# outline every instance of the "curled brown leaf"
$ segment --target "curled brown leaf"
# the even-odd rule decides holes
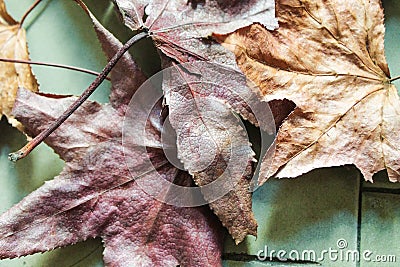
[[[270,176],[283,177],[296,177],[315,168],[354,164],[360,169],[366,180],[372,181],[373,174],[383,169],[387,170],[390,181],[400,181],[400,140],[398,136],[400,129],[400,100],[395,86],[390,83],[390,74],[384,55],[384,22],[382,6],[379,0],[369,1],[336,1],[278,0],[277,5],[277,12],[280,28],[273,32],[256,25],[238,31],[230,35],[215,35],[223,45],[235,52],[238,64],[248,78],[258,85],[264,101],[287,98],[296,104],[296,108],[282,125],[276,139],[276,148],[272,164],[263,164],[259,182],[264,183]]]

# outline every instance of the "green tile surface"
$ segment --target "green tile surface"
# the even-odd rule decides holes
[[[264,262],[250,261],[246,262],[238,261],[225,260],[223,263],[223,267],[283,267],[287,266],[294,267],[314,267],[319,266],[321,265],[311,264],[295,264],[295,263],[288,265],[287,263],[283,263],[275,262],[276,263]]]
[[[42,254],[36,254],[16,259],[8,260],[8,259],[0,261],[0,267],[39,267],[52,267],[56,266],[63,267],[103,267],[102,256],[102,242],[98,239],[92,239],[67,247],[58,249]]]
[[[375,183],[360,182],[360,173],[354,168],[343,167],[317,170],[296,179],[271,180],[255,192],[253,200],[255,215],[259,224],[258,238],[249,237],[237,247],[229,237],[225,240],[224,267],[303,266],[374,266],[400,266],[400,253],[399,249],[400,233],[400,196],[397,190],[400,185],[388,182],[384,172],[374,176]],[[42,4],[27,21],[27,34],[32,60],[73,65],[99,71],[106,62],[88,19],[72,0],[43,0]],[[6,123],[4,118],[0,123],[0,212],[3,212],[46,181],[57,175],[63,167],[63,162],[45,145],[41,145],[26,159],[15,164],[10,163],[6,158],[8,153],[21,147],[26,141],[25,137]],[[48,252],[11,260],[0,260],[0,267],[39,266],[89,266],[102,266],[102,245],[100,240],[96,239]],[[276,257],[271,261],[259,261],[255,255],[266,246],[271,250],[299,251],[312,250],[319,256],[322,250],[334,249],[339,251],[370,250],[379,255],[397,255],[397,263],[357,262],[342,260],[332,261],[326,256],[316,264],[278,261]],[[89,75],[63,70],[34,66],[34,71],[40,83],[42,92],[78,94],[94,79]],[[384,0],[387,32],[385,39],[385,51],[392,75],[400,75],[400,0]],[[123,41],[133,34],[121,25],[110,7],[108,0],[88,0],[87,2],[99,16],[100,21],[108,27]],[[153,49],[149,43],[142,43],[133,52],[135,58],[140,62],[153,62],[144,65],[145,71],[150,74],[157,70],[159,62],[152,57],[147,56]],[[18,20],[34,0],[5,0],[11,14]],[[91,99],[103,102],[107,101],[110,84],[106,82]],[[339,239],[346,239],[347,247],[341,250],[336,246]],[[394,83],[400,89],[400,80]]]
[[[254,211],[259,224],[258,231],[258,238],[249,237],[241,244],[236,246],[230,237],[226,239],[225,248],[225,253],[245,253],[251,255],[256,255],[267,246],[270,255],[272,250],[278,251],[283,250],[289,254],[294,249],[301,255],[305,253],[303,258],[294,253],[292,257],[297,257],[302,260],[309,260],[330,264],[326,266],[355,266],[354,263],[332,262],[326,256],[321,259],[322,250],[337,249],[337,240],[344,239],[348,244],[348,249],[357,249],[357,241],[358,200],[359,184],[359,172],[353,169],[337,168],[330,168],[313,171],[297,179],[270,180],[255,192],[253,198]],[[315,257],[311,258],[311,254],[307,254],[305,250],[315,251]],[[286,254],[285,258],[290,257]]]
[[[399,229],[400,221],[400,195],[381,193],[373,193],[365,192],[362,196],[362,215],[360,251],[367,253],[365,258],[361,258],[361,266],[366,267],[378,267],[380,266],[395,267],[400,265],[400,245],[399,247],[400,233]],[[369,253],[364,251],[371,251]]]
[[[386,189],[399,190],[399,194],[400,192],[400,183],[394,183],[389,181],[386,171],[381,171],[379,172],[373,176],[373,183],[372,183],[368,181],[363,181],[363,185],[362,185],[366,190],[379,189]]]

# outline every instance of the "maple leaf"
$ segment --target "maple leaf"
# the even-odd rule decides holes
[[[232,118],[232,109],[244,118],[257,125],[250,103],[245,101],[255,97],[247,86],[245,77],[239,71],[234,78],[232,74],[226,76],[208,70],[216,67],[209,64],[195,65],[196,60],[223,64],[238,71],[233,54],[209,38],[212,33],[228,33],[256,22],[260,23],[271,30],[277,27],[274,11],[274,1],[269,0],[257,1],[190,1],[182,0],[176,1],[160,0],[148,1],[114,0],[118,7],[126,25],[135,31],[140,30],[148,31],[157,48],[161,51],[162,64],[164,68],[171,67],[175,69],[176,78],[173,74],[163,84],[163,90],[169,110],[170,121],[177,134],[177,149],[179,158],[200,187],[217,180],[226,171],[225,175],[230,175],[237,183],[234,189],[219,199],[212,198],[218,193],[203,193],[210,206],[238,244],[249,234],[256,235],[257,224],[251,210],[250,182],[253,171],[253,152],[241,129],[237,128],[238,120]],[[228,170],[232,145],[236,139],[236,149],[241,152],[239,158],[246,163],[243,167],[240,163],[236,168]],[[176,87],[177,81],[180,85],[182,80],[189,81],[190,85]],[[212,97],[215,104],[219,101],[227,106],[209,104]],[[215,84],[212,86],[204,86],[205,81]],[[199,75],[204,78],[196,85]],[[176,63],[194,63],[182,66]]]
[[[38,91],[38,85],[29,65],[12,63],[0,62],[0,120],[3,114],[6,115],[10,123],[14,126],[20,127],[20,125],[15,121],[11,115],[12,106],[13,107],[18,87],[23,87],[33,91]],[[24,60],[28,60],[29,58],[28,47],[27,47],[25,30],[7,13],[4,1],[0,0],[0,58]]]
[[[248,78],[258,85],[265,101],[286,98],[294,102],[297,106],[282,125],[277,136],[275,154],[271,165],[265,164],[261,167],[260,184],[264,183],[268,177],[296,177],[315,168],[354,164],[360,169],[366,180],[372,181],[373,174],[383,169],[387,170],[390,181],[400,181],[400,140],[398,136],[400,129],[400,104],[397,90],[390,80],[390,74],[384,55],[384,21],[382,5],[378,0],[366,1],[316,1],[278,0],[277,5],[277,12],[280,28],[275,32],[268,31],[256,25],[227,36],[215,36],[225,46],[235,52],[238,64]]]
[[[177,169],[168,163],[162,150],[160,131],[162,127],[161,106],[160,101],[154,108],[148,119],[146,136],[141,137],[146,140],[147,152],[143,153],[138,147],[127,147],[122,145],[122,126],[126,110],[130,99],[145,78],[127,53],[112,71],[112,86],[109,104],[102,105],[95,102],[87,102],[78,110],[58,129],[45,140],[65,160],[66,165],[61,174],[26,197],[22,201],[0,216],[0,258],[8,258],[46,251],[98,236],[102,238],[105,246],[104,261],[107,266],[221,266],[221,229],[218,221],[206,207],[196,208],[182,208],[168,205],[155,199],[143,191],[134,178],[144,179],[151,184],[155,176],[161,175],[164,179],[182,186],[190,186],[192,182],[190,175]],[[40,94],[36,94],[20,88],[13,113],[26,127],[28,134],[36,135],[64,111],[64,107],[69,106],[76,98]],[[109,57],[113,56],[122,45],[92,17],[98,35],[104,50]],[[148,157],[157,164],[156,169],[148,173],[144,163]],[[126,157],[135,164],[134,170],[127,168]],[[170,193],[167,187],[162,198],[167,199]]]
[[[217,180],[222,182],[220,186],[213,186],[211,190],[202,189],[203,194],[210,206],[237,243],[241,242],[248,234],[256,235],[257,223],[254,218],[251,208],[252,204],[251,194],[249,185],[252,177],[253,169],[253,153],[245,131],[240,125],[240,119],[233,115],[229,107],[224,103],[218,101],[218,96],[225,94],[225,99],[234,105],[243,101],[234,101],[239,97],[227,88],[231,88],[227,82],[227,76],[221,74],[221,69],[215,70],[214,65],[201,63],[198,69],[202,74],[200,79],[195,74],[186,72],[180,67],[172,68],[170,73],[164,75],[163,86],[166,103],[169,107],[169,119],[172,126],[176,130],[178,155],[198,186],[204,186]],[[223,78],[224,87],[220,85],[221,80],[214,80],[218,77]],[[233,80],[234,85],[238,84],[238,80]],[[225,188],[232,188],[231,190],[225,190]],[[192,69],[195,64],[191,64]]]
[[[260,23],[270,29],[275,29],[277,25],[275,16],[274,1],[269,0],[255,1],[201,1],[195,0],[191,1],[181,0],[174,1],[166,0],[149,0],[145,1],[123,0],[113,0],[117,5],[123,17],[125,24],[133,30],[145,30],[149,31],[152,39],[157,47],[167,56],[174,59],[179,62],[184,62],[196,60],[205,60],[228,64],[234,67],[235,65],[234,55],[215,42],[208,40],[212,33],[229,33],[237,29],[250,25],[255,22]]]

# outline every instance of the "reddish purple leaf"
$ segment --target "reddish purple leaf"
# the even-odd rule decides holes
[[[203,192],[205,199],[211,202],[210,206],[238,244],[249,234],[256,235],[257,225],[252,212],[251,203],[250,181],[253,171],[253,153],[242,128],[238,128],[239,120],[232,115],[231,109],[254,124],[259,125],[252,109],[263,110],[263,113],[268,113],[268,104],[259,102],[257,96],[247,85],[245,77],[239,72],[233,54],[211,39],[212,33],[225,34],[258,22],[270,30],[277,27],[274,1],[269,0],[257,1],[193,1],[179,0],[175,1],[161,0],[146,1],[114,0],[120,10],[125,24],[133,30],[148,30],[156,46],[162,53],[162,63],[164,67],[172,66],[176,69],[175,78],[164,79],[163,88],[169,110],[171,124],[177,134],[177,149],[179,158],[200,187],[218,180],[223,173],[230,175],[234,188],[215,201],[215,191],[208,193]],[[205,88],[201,85],[195,85],[176,87],[178,77],[193,83],[198,75],[218,85]],[[218,67],[212,72],[213,66],[208,65],[201,69],[195,66],[185,65],[184,69],[178,66],[179,63],[195,63],[197,60],[223,64],[232,70],[218,73],[222,69]],[[230,158],[232,152],[237,152],[242,163],[229,170],[229,166],[238,164]],[[217,101],[222,105],[210,105],[210,101]],[[237,143],[233,149],[233,139]],[[211,121],[205,118],[212,117]]]
[[[154,176],[160,175],[165,179],[180,185],[191,186],[192,181],[188,174],[175,168],[169,164],[160,147],[160,132],[156,130],[161,128],[160,105],[156,106],[149,119],[148,127],[150,136],[147,154],[134,147],[127,149],[122,144],[122,125],[127,104],[144,77],[128,54],[113,71],[113,87],[109,104],[102,105],[94,102],[87,102],[45,141],[67,162],[61,174],[26,197],[22,201],[0,216],[0,258],[10,258],[45,251],[64,246],[98,236],[102,238],[105,244],[104,261],[107,266],[221,266],[221,228],[217,220],[206,207],[196,208],[181,208],[168,205],[153,198],[144,192],[134,178],[145,179],[151,183]],[[20,88],[14,110],[14,114],[25,126],[30,135],[36,135],[58,116],[76,98],[38,95]],[[109,33],[97,23],[96,28],[105,50],[109,56],[122,45]],[[146,157],[159,164],[157,170],[146,172],[143,162]],[[133,173],[126,165],[126,157],[133,159],[137,171]],[[167,188],[164,197],[168,198],[169,192]]]

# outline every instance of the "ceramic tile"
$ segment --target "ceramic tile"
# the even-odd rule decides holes
[[[366,188],[366,190],[381,189],[399,190],[400,192],[400,183],[394,183],[389,181],[386,171],[380,171],[380,172],[374,175],[373,178],[374,182],[373,183],[365,181],[363,181],[363,188]]]
[[[37,266],[48,267],[58,266],[62,267],[66,266],[83,267],[103,267],[102,256],[103,249],[101,241],[98,239],[90,239],[85,242],[81,242],[74,245],[58,249],[42,254],[36,254],[15,259],[0,260],[0,267],[39,267]]]
[[[400,235],[399,229],[400,225],[400,195],[377,193],[371,193],[363,193],[362,200],[362,209],[361,234],[360,251],[363,253],[367,253],[365,258],[361,257],[361,266],[364,267],[395,267],[399,266],[400,258],[400,249],[399,245]]]
[[[271,252],[276,257],[276,251],[283,250],[288,253],[284,257],[289,257],[292,250],[297,250],[291,254],[293,258],[318,261],[329,266],[355,266],[352,262],[342,262],[331,260],[325,254],[322,260],[321,254],[323,250],[338,250],[337,241],[343,239],[347,244],[346,249],[356,249],[357,243],[357,226],[359,179],[358,172],[351,168],[333,168],[316,170],[296,179],[270,180],[255,192],[253,199],[254,210],[256,218],[259,224],[258,231],[258,238],[249,237],[237,247],[229,237],[225,242],[225,253],[245,253],[256,256],[260,250],[268,250],[268,256]],[[307,254],[308,249],[314,251],[315,255],[313,260],[311,252]],[[297,256],[296,251],[301,255]]]
[[[285,267],[289,265],[286,263],[271,263],[265,262],[251,261],[247,262],[239,261],[238,261],[227,260],[223,261],[223,267]],[[319,266],[321,265],[311,264],[294,264],[292,263],[288,266],[293,267],[314,267]]]

